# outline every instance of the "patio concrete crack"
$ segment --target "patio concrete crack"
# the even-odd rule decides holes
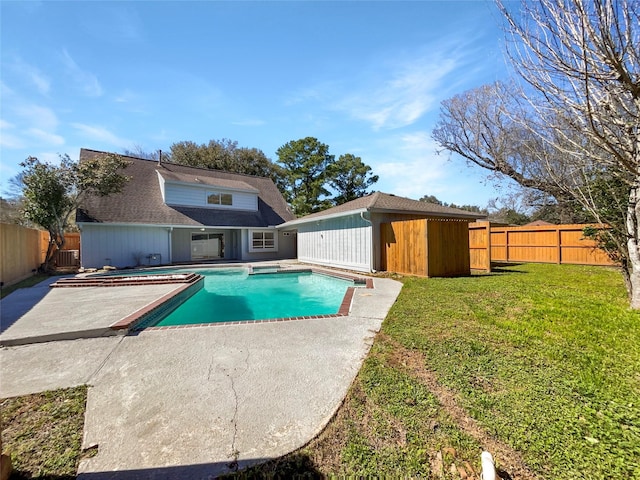
[[[230,456],[233,460],[227,465],[232,471],[237,472],[238,468],[238,460],[240,452],[236,449],[236,444],[238,429],[237,425],[238,403],[238,397],[233,376],[227,374],[230,380],[231,384],[231,388],[233,392],[234,396],[234,413],[231,422],[234,430],[232,440]]]
[[[122,335],[120,339],[92,374],[88,376],[86,383],[93,386],[92,381],[99,373],[104,367],[109,360],[122,343],[127,336]]]
[[[242,372],[234,377],[233,375],[227,374],[230,380],[232,389],[234,396],[234,413],[232,421],[234,431],[233,435],[230,455],[233,460],[227,465],[232,471],[237,472],[238,468],[239,451],[236,445],[238,430],[238,408],[239,404],[237,391],[235,387],[235,378],[240,378],[248,370],[250,351],[247,347],[244,362],[244,368]],[[236,372],[238,371],[235,367],[232,371]]]
[[[250,350],[247,347],[242,364],[237,363],[233,366],[216,365],[215,356],[211,359],[208,370],[207,377],[208,381],[212,380],[214,371],[218,371],[228,378],[233,395],[233,414],[230,422],[233,429],[229,458],[232,460],[226,466],[233,472],[238,472],[238,461],[240,453],[236,445],[238,434],[238,422],[239,400],[238,392],[236,388],[236,380],[240,378],[247,372],[249,365]]]

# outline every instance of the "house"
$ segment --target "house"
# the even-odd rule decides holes
[[[375,193],[335,207],[297,219],[288,221],[278,227],[280,231],[297,231],[297,258],[303,262],[366,272],[382,270],[424,276],[443,276],[468,275],[470,271],[468,223],[486,217],[480,214],[383,193]]]
[[[295,258],[295,233],[278,230],[277,226],[295,218],[272,180],[268,178],[191,167],[131,157],[125,157],[131,164],[123,171],[130,179],[121,193],[105,197],[89,196],[84,199],[76,216],[76,222],[81,232],[81,262],[83,267],[101,267],[106,264],[121,267],[215,260],[219,259],[249,261]],[[80,162],[106,153],[82,148],[80,155]]]

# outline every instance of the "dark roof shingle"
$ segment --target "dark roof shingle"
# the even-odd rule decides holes
[[[326,217],[342,216],[341,214],[347,215],[351,212],[363,211],[413,214],[437,217],[467,219],[472,220],[485,217],[486,215],[459,209],[411,199],[381,192],[375,192],[371,194],[323,211],[315,213],[287,222],[286,226],[304,223],[308,220],[316,220]]]
[[[164,162],[160,165],[155,161],[124,156],[131,164],[122,172],[131,178],[121,193],[105,197],[91,196],[86,197],[76,215],[76,222],[97,222],[104,223],[189,226],[264,227],[278,225],[294,218],[281,194],[271,179],[267,178],[185,166]],[[197,183],[196,178],[203,184],[258,193],[258,211],[253,212],[210,208],[184,207],[166,205],[162,198],[158,177],[158,172],[166,179],[191,183]],[[105,154],[105,152],[81,149],[79,162]]]

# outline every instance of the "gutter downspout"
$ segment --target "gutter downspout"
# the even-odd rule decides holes
[[[374,237],[373,224],[370,219],[365,218],[364,214],[370,212],[366,211],[367,212],[360,212],[360,216],[363,221],[368,222],[371,227],[371,231],[370,260],[370,273],[376,273],[376,270],[374,269],[375,247]]]
[[[168,227],[168,252],[169,256],[168,263],[173,263],[172,260],[172,235],[173,227]]]

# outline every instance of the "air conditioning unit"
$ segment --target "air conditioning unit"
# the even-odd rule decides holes
[[[63,250],[57,252],[56,262],[59,267],[64,267],[79,266],[79,250]]]

